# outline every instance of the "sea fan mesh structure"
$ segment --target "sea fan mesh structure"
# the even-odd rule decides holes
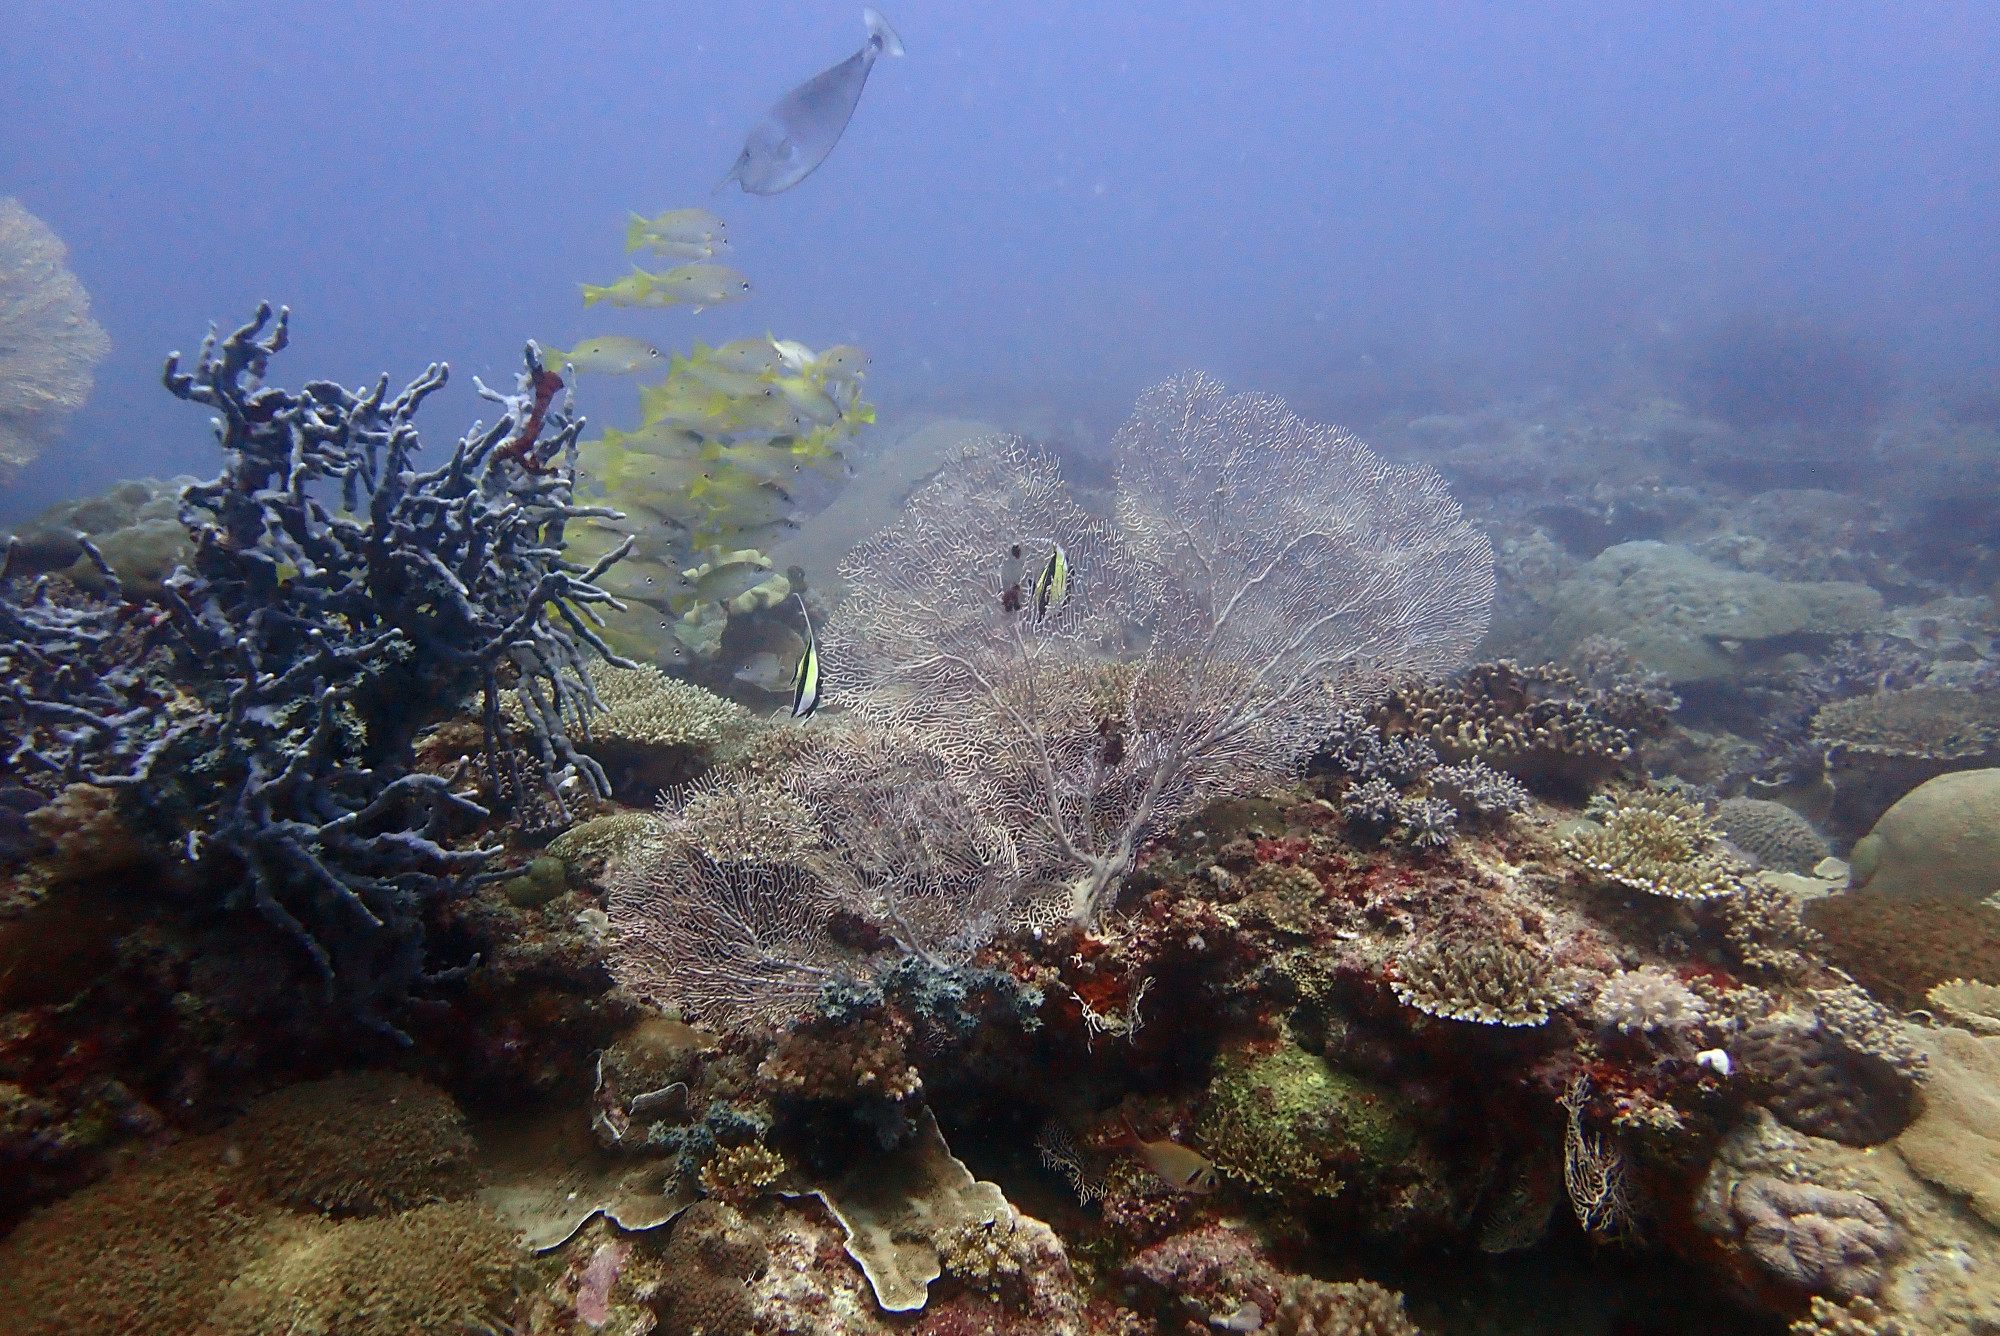
[[[915,733],[949,762],[969,796],[1019,848],[1031,920],[1093,922],[1109,904],[1143,840],[1212,799],[1286,778],[1325,734],[1328,712],[1372,699],[1391,680],[1441,673],[1460,664],[1487,627],[1493,584],[1491,549],[1430,471],[1393,468],[1344,431],[1302,422],[1273,397],[1226,394],[1212,378],[1188,374],[1146,392],[1114,443],[1120,505],[1115,525],[1088,515],[1070,498],[1053,465],[1006,439],[989,440],[912,497],[901,522],[858,547],[842,569],[852,592],[825,632],[828,694]],[[1045,609],[1019,591],[1060,545],[1073,573],[1068,597]]]
[[[951,971],[1006,927],[1094,923],[1111,903],[1145,840],[1212,799],[1288,778],[1328,731],[1330,718],[1399,680],[1456,667],[1485,630],[1493,588],[1491,549],[1430,472],[1390,468],[1345,433],[1300,422],[1272,398],[1224,395],[1214,381],[1190,375],[1149,391],[1116,442],[1120,504],[1115,521],[1091,515],[1072,499],[1053,464],[1004,437],[981,441],[912,497],[900,522],[857,547],[842,569],[851,592],[821,636],[827,698],[849,707],[849,727],[818,721],[773,764],[711,777],[669,804],[657,841],[625,862],[611,894],[615,972],[633,991],[713,1023],[778,1023],[801,1014],[830,982],[861,979],[888,960]],[[1058,548],[1072,572],[1067,592],[1036,580]]]
[[[92,386],[94,369],[109,349],[109,339],[89,314],[89,296],[66,264],[67,249],[51,229],[13,199],[0,199],[0,482],[37,456],[56,436],[67,417],[84,403]]]

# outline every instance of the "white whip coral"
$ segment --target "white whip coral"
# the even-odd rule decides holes
[[[1146,393],[1114,444],[1119,503],[1115,523],[1089,515],[1069,495],[1052,464],[1005,438],[988,440],[911,497],[901,522],[857,547],[842,568],[851,593],[825,631],[827,697],[908,729],[955,768],[971,801],[1011,837],[1022,861],[1021,898],[1030,920],[1094,922],[1114,898],[1143,841],[1211,800],[1286,779],[1324,736],[1330,711],[1365,701],[1393,679],[1440,674],[1461,664],[1488,624],[1493,584],[1491,544],[1467,521],[1434,472],[1389,466],[1346,432],[1301,421],[1273,397],[1229,394],[1199,374],[1176,378]],[[1067,595],[1044,602],[1037,578],[1059,547],[1071,571]]]

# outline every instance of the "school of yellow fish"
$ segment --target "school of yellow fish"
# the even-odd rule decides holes
[[[842,345],[820,351],[766,334],[670,355],[642,339],[610,334],[584,339],[568,350],[543,347],[545,363],[570,374],[666,376],[639,389],[640,422],[632,431],[609,429],[578,447],[585,499],[607,502],[627,514],[626,521],[577,521],[567,530],[566,547],[573,560],[592,561],[632,535],[635,551],[602,580],[611,593],[633,605],[625,616],[610,616],[609,639],[621,650],[659,659],[714,652],[729,611],[777,603],[792,592],[764,552],[797,525],[793,494],[808,470],[836,474],[845,466],[837,443],[875,419],[861,392],[869,359],[858,348]],[[636,307],[691,306],[695,311],[740,300],[752,290],[746,277],[711,260],[729,249],[724,221],[703,209],[684,209],[628,220],[625,248],[688,262],[658,274],[638,270],[605,286],[583,285],[584,302]],[[679,651],[661,649],[670,637]]]

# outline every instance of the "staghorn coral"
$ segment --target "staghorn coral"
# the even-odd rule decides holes
[[[1740,879],[1729,893],[1709,901],[1731,951],[1744,967],[1782,979],[1797,980],[1822,962],[1822,939],[1805,922],[1799,898],[1788,890],[1761,876]]]
[[[337,1215],[381,1216],[437,1199],[468,1194],[475,1186],[471,1162],[473,1147],[462,1113],[449,1095],[424,1081],[388,1072],[365,1072],[291,1086],[259,1099],[226,1134],[244,1153],[246,1167],[269,1197],[298,1209]]]
[[[1713,828],[1700,807],[1670,792],[1657,790],[1629,794],[1613,803],[1594,803],[1602,812],[1602,828],[1573,835],[1562,846],[1582,866],[1608,882],[1672,899],[1701,900],[1727,895],[1736,885],[1733,869],[1716,846]]]
[[[1747,1252],[1772,1276],[1805,1290],[1830,1294],[1842,1300],[1875,1295],[1881,1288],[1886,1260],[1900,1246],[1900,1230],[1878,1204],[1865,1194],[1807,1183],[1790,1183],[1766,1176],[1755,1176],[1736,1182],[1729,1201]]]
[[[253,1336],[274,1331],[362,1336],[451,1336],[505,1319],[524,1280],[523,1256],[507,1228],[489,1212],[471,1203],[435,1203],[387,1218],[289,1224],[230,1284],[201,1330],[218,1336]]]
[[[1806,995],[1826,1035],[1854,1053],[1881,1061],[1903,1078],[1914,1081],[1921,1078],[1927,1061],[1902,1020],[1873,999],[1865,990],[1850,982],[1809,991]]]
[[[1591,1015],[1600,1025],[1618,1030],[1621,1034],[1650,1033],[1660,1030],[1687,1030],[1701,1025],[1706,1007],[1677,977],[1655,968],[1619,971],[1602,985],[1592,1005]]]
[[[4,482],[56,440],[68,415],[83,405],[92,387],[94,369],[108,351],[109,341],[102,328],[89,315],[89,296],[66,264],[67,250],[55,232],[13,198],[0,199],[0,482]]]
[[[1278,1336],[1418,1336],[1418,1329],[1404,1311],[1402,1295],[1369,1281],[1329,1283],[1310,1278],[1296,1278],[1288,1286],[1268,1329]]]
[[[1371,718],[1390,735],[1406,734],[1426,741],[1450,762],[1479,760],[1532,785],[1574,793],[1587,792],[1633,758],[1635,741],[1666,726],[1666,708],[1645,704],[1642,694],[1620,685],[1606,692],[1585,685],[1573,672],[1552,664],[1525,668],[1511,661],[1476,664],[1448,683],[1399,685],[1373,710]]]
[[[1576,985],[1549,969],[1543,952],[1508,942],[1494,941],[1448,946],[1426,941],[1400,955],[1396,963],[1396,976],[1390,984],[1399,1001],[1431,1016],[1483,1024],[1518,1027],[1543,1025],[1551,1011],[1575,997]]]
[[[1809,873],[1829,854],[1826,841],[1805,817],[1784,804],[1761,799],[1731,798],[1720,803],[1713,822],[1738,848],[1755,857],[1761,866],[1802,874]]]
[[[1477,759],[1445,766],[1430,743],[1412,735],[1387,735],[1360,710],[1342,709],[1331,715],[1328,736],[1312,759],[1312,769],[1346,777],[1349,783],[1341,795],[1341,810],[1349,820],[1378,834],[1388,832],[1417,848],[1439,847],[1449,842],[1461,817],[1471,820],[1501,818],[1524,810],[1530,803],[1529,791],[1515,779]]]
[[[867,712],[912,727],[961,775],[981,810],[1021,848],[1024,886],[1057,888],[1046,914],[1090,925],[1114,899],[1144,840],[1210,801],[1289,775],[1318,742],[1316,721],[1327,705],[1365,701],[1383,675],[1419,675],[1453,668],[1486,627],[1492,591],[1491,551],[1430,472],[1390,468],[1348,435],[1296,419],[1274,398],[1226,395],[1214,380],[1188,375],[1147,391],[1113,444],[1120,511],[1113,527],[1078,508],[1050,464],[1006,440],[988,442],[912,496],[900,522],[857,548],[842,569],[853,591],[824,632],[828,687]],[[1044,607],[1023,587],[1056,546],[1064,549],[1079,592]]]

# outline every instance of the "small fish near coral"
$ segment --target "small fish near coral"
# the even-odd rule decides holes
[[[730,249],[724,220],[703,208],[687,208],[666,211],[649,220],[633,211],[627,218],[626,253],[647,249],[657,256],[687,261],[707,260]]]
[[[850,121],[874,63],[883,54],[900,57],[906,53],[903,44],[882,14],[873,8],[863,8],[868,40],[854,55],[797,86],[770,109],[765,119],[753,128],[732,168],[715,189],[719,191],[735,180],[747,194],[774,195],[795,186],[813,172],[829,155]]]
[[[546,344],[541,349],[546,367],[559,369],[566,366],[575,373],[622,375],[646,370],[664,361],[661,351],[643,340],[627,336],[607,335],[584,339],[567,352]]]
[[[1179,1191],[1198,1194],[1212,1193],[1217,1185],[1217,1168],[1207,1157],[1170,1139],[1148,1140],[1140,1137],[1127,1117],[1121,1116],[1123,1131],[1119,1139],[1109,1144],[1131,1148],[1136,1157],[1154,1174]]]
[[[808,611],[801,594],[798,599],[806,627],[806,642],[795,672],[791,712],[793,719],[809,718],[818,708],[821,698],[820,668],[817,643]]]

